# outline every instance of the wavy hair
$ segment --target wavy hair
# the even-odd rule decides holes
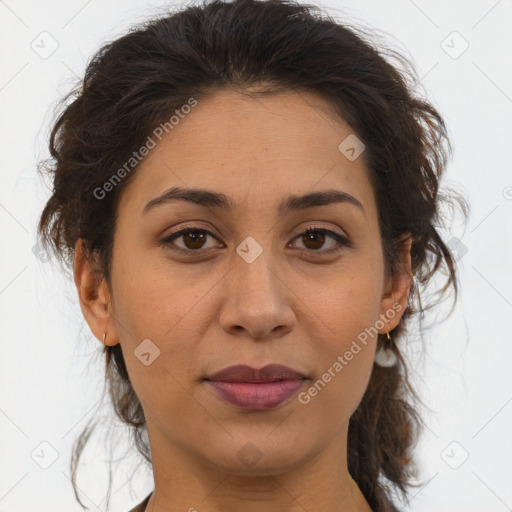
[[[38,232],[44,247],[66,265],[72,265],[75,245],[81,238],[87,255],[97,266],[98,277],[110,284],[112,247],[117,203],[123,190],[137,172],[136,166],[105,198],[98,200],[93,192],[107,181],[145,141],[152,130],[193,97],[200,99],[217,90],[235,90],[250,97],[284,91],[313,92],[328,101],[334,114],[346,122],[366,146],[364,157],[375,193],[385,265],[389,272],[398,269],[397,242],[404,233],[410,233],[413,280],[407,306],[398,326],[391,333],[398,364],[387,369],[374,365],[366,392],[350,420],[348,435],[348,470],[374,511],[390,511],[392,491],[406,499],[415,473],[414,449],[421,431],[420,400],[409,380],[404,341],[407,327],[414,319],[420,321],[428,307],[422,305],[420,294],[439,271],[447,275],[444,286],[437,290],[440,301],[452,287],[456,303],[458,290],[455,258],[439,234],[442,202],[456,203],[467,213],[466,201],[457,194],[441,195],[439,188],[451,149],[446,127],[439,112],[416,92],[418,78],[410,62],[397,51],[375,43],[367,32],[331,18],[317,7],[286,0],[235,0],[229,3],[213,0],[155,17],[130,29],[125,35],[102,46],[88,63],[84,78],[62,101],[61,110],[52,127],[49,144],[51,158],[39,164],[39,172],[52,176],[53,191],[40,216]],[[133,389],[119,345],[103,347],[105,359],[105,380],[116,416],[131,429],[138,452],[151,464],[143,407]],[[75,442],[71,464],[73,488],[78,501],[76,474],[81,454],[93,429],[87,426]],[[379,336],[378,347],[385,346],[385,337]]]

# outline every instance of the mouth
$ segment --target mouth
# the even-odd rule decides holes
[[[244,365],[231,366],[204,379],[217,396],[232,405],[240,409],[260,411],[274,408],[287,402],[304,384],[308,379],[299,372],[285,366],[276,364],[272,364],[259,369]]]

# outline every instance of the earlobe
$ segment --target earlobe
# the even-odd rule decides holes
[[[388,319],[382,331],[382,335],[394,329],[398,324],[406,308],[410,290],[413,278],[411,264],[411,255],[412,237],[410,233],[404,233],[395,243],[400,260],[398,267],[388,278],[381,302],[381,315]]]

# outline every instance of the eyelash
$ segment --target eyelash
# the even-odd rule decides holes
[[[351,243],[349,239],[340,234],[325,228],[313,227],[314,228],[309,228],[297,235],[293,240],[294,240],[308,233],[323,233],[328,235],[334,239],[338,245],[327,250],[300,249],[298,250],[316,253],[329,254],[327,255],[339,253],[346,248],[351,248],[353,244]],[[168,246],[173,241],[181,237],[190,233],[203,233],[217,239],[214,235],[207,230],[199,227],[187,227],[169,235],[160,240],[160,245]],[[179,247],[172,247],[172,250],[182,254],[189,255],[205,251],[201,249],[194,250],[192,249],[183,249]]]

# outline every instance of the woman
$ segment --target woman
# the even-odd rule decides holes
[[[413,451],[421,422],[415,406],[418,400],[409,383],[403,351],[407,324],[423,312],[419,292],[444,265],[449,275],[442,292],[458,287],[453,257],[437,231],[441,201],[438,191],[449,148],[443,117],[426,101],[413,95],[413,72],[399,55],[388,50],[404,67],[397,69],[362,35],[307,6],[285,1],[236,0],[231,3],[214,1],[150,21],[102,48],[91,61],[83,81],[53,127],[50,144],[54,189],[38,225],[43,242],[72,267],[81,308],[93,334],[103,343],[110,394],[118,417],[133,429],[138,449],[152,466],[156,488],[134,511],[178,511],[394,511],[393,494],[406,496],[415,472]],[[87,429],[78,440],[73,461],[73,484],[80,454],[90,433]]]

